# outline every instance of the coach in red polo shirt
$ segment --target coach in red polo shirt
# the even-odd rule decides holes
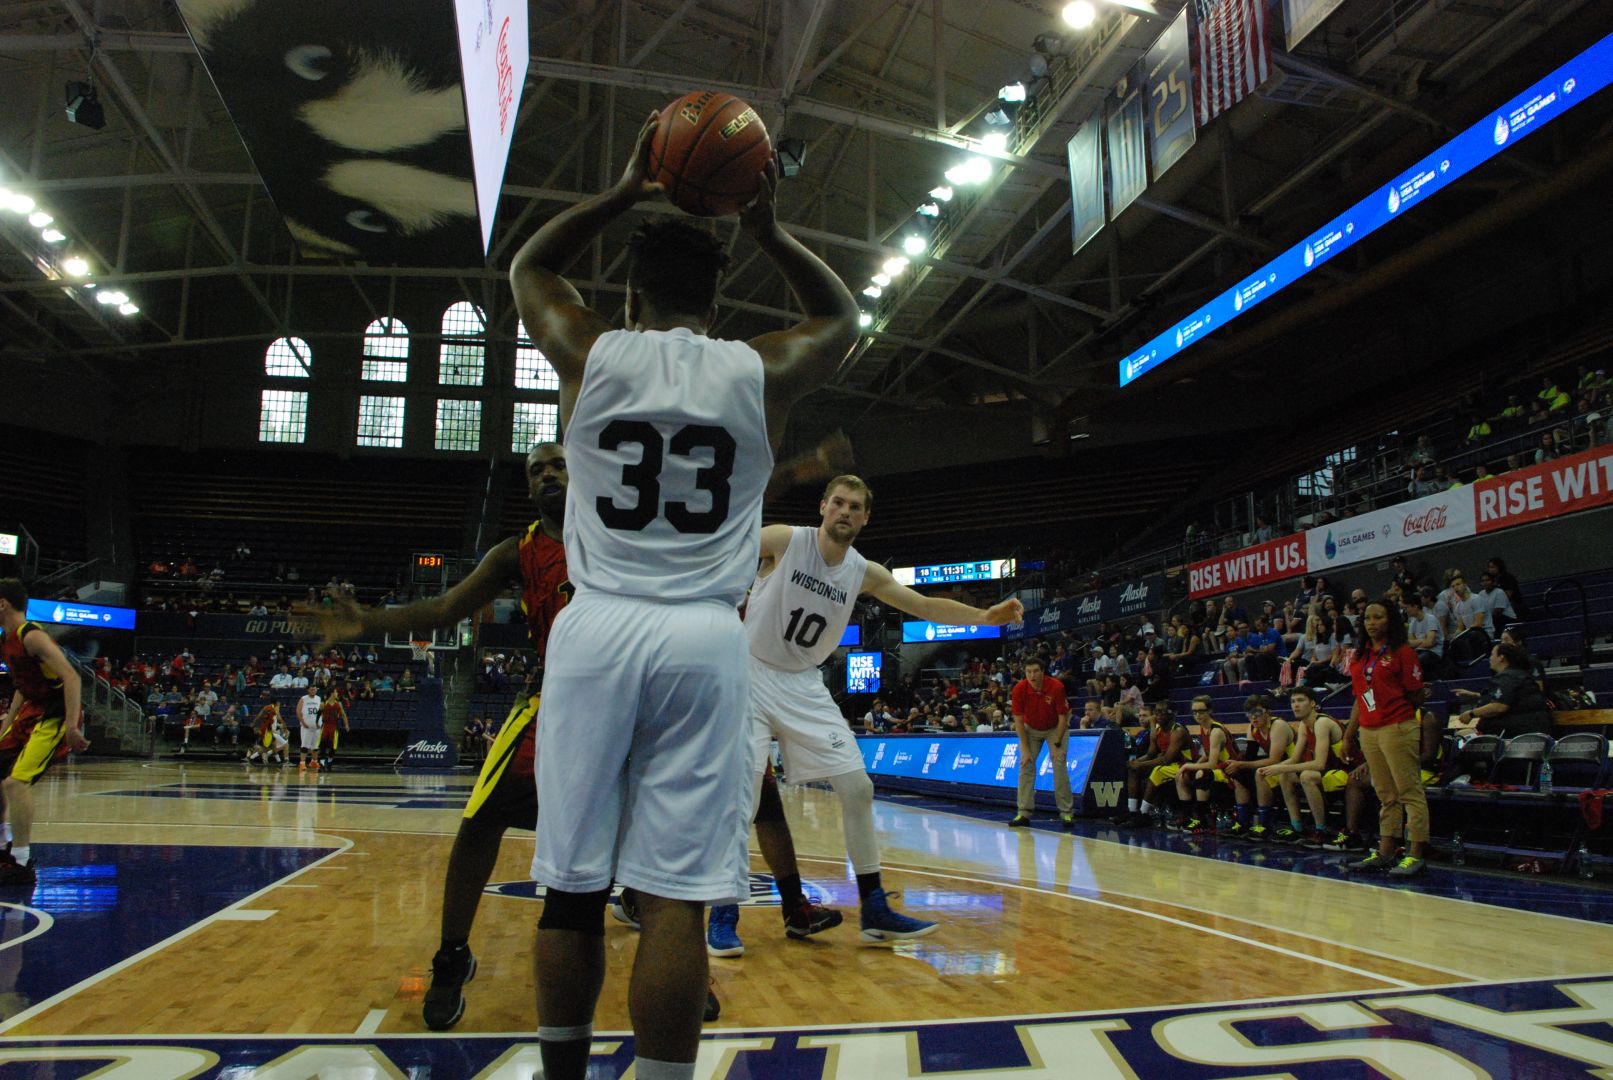
[[[1055,796],[1061,819],[1067,828],[1073,825],[1073,801],[1067,765],[1068,731],[1070,712],[1063,684],[1056,678],[1046,675],[1040,660],[1034,657],[1024,661],[1025,677],[1016,684],[1011,694],[1011,708],[1019,741],[1019,760],[1017,814],[1009,823],[1011,827],[1027,827],[1033,812],[1037,762],[1043,742],[1048,745],[1053,765]]]

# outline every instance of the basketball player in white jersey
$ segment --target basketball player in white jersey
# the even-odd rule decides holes
[[[748,601],[744,626],[750,649],[752,735],[756,771],[752,797],[759,797],[770,741],[779,740],[786,773],[793,784],[826,779],[841,801],[843,832],[861,898],[861,939],[870,943],[922,936],[936,930],[936,924],[892,911],[882,884],[872,808],[873,789],[860,750],[817,670],[839,644],[859,595],[869,594],[890,606],[927,621],[952,625],[1003,625],[1023,619],[1023,604],[1011,598],[984,610],[944,598],[924,596],[897,582],[887,567],[869,562],[851,546],[870,518],[872,495],[867,483],[854,475],[842,475],[829,481],[820,504],[820,526],[769,525],[761,531],[761,564]],[[713,908],[707,946],[714,955],[733,956],[744,951],[735,931],[739,908],[725,905]]]
[[[797,326],[743,343],[707,338],[727,257],[722,241],[679,220],[648,224],[631,240],[627,262],[626,330],[614,330],[560,274],[619,214],[662,193],[647,177],[646,157],[658,116],[651,114],[619,183],[548,221],[515,256],[510,275],[519,315],[557,372],[569,475],[563,539],[575,595],[552,626],[538,737],[537,786],[543,795],[532,874],[547,888],[535,959],[541,1054],[546,1080],[582,1080],[587,1071],[594,1009],[604,976],[604,913],[612,877],[638,893],[642,931],[629,990],[638,1080],[692,1079],[708,979],[703,905],[747,896],[751,747],[745,734],[750,669],[738,609],[758,562],[763,492],[791,405],[827,380],[857,341],[859,309],[835,273],[777,226],[774,211],[775,170],[769,167],[758,199],[740,215],[742,225],[784,277],[806,316]]]

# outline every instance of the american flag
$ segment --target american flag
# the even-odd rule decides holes
[[[1268,46],[1266,0],[1193,0],[1197,39],[1197,68],[1195,77],[1198,123],[1201,127],[1252,92],[1270,76],[1270,54]]]

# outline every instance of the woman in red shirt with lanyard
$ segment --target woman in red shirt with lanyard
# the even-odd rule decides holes
[[[1348,868],[1356,872],[1388,871],[1391,876],[1410,877],[1422,872],[1429,831],[1429,812],[1420,774],[1420,729],[1416,708],[1426,696],[1419,658],[1408,642],[1403,616],[1397,605],[1376,599],[1367,605],[1362,618],[1365,639],[1350,668],[1355,699],[1350,719],[1350,734],[1359,733],[1360,746],[1369,768],[1372,783],[1380,801],[1379,849]],[[1408,840],[1406,856],[1395,862],[1396,845],[1404,824]]]

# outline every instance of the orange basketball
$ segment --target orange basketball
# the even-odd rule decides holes
[[[765,167],[772,157],[772,144],[761,118],[748,104],[726,93],[697,90],[664,107],[650,145],[648,164],[651,179],[664,185],[671,202],[689,214],[714,217],[736,213],[757,195]]]

